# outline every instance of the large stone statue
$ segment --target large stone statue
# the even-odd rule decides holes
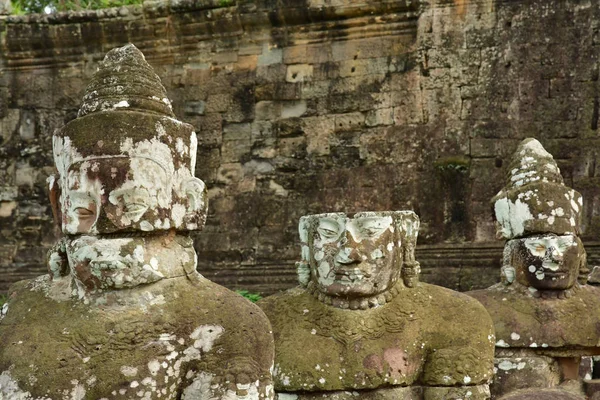
[[[49,255],[49,274],[14,285],[0,317],[0,399],[268,399],[273,397],[271,371],[274,353],[270,324],[261,309],[240,296],[207,280],[196,272],[196,254],[188,231],[201,229],[205,220],[207,204],[204,182],[194,176],[197,142],[193,127],[175,119],[164,88],[140,51],[131,45],[109,51],[88,87],[78,117],[56,132],[52,142],[58,177],[50,182],[52,204],[65,236]]]
[[[509,166],[507,185],[492,200],[498,227],[498,236],[507,240],[504,250],[502,273],[502,282],[485,290],[468,293],[484,304],[494,321],[496,336],[496,376],[491,393],[500,395],[519,389],[536,387],[547,388],[570,383],[578,386],[580,356],[600,354],[600,290],[585,283],[589,271],[586,266],[586,255],[579,234],[582,209],[582,197],[578,192],[564,185],[563,179],[553,158],[536,139],[525,139],[519,146]]]
[[[481,305],[466,295],[418,281],[419,264],[413,259],[419,224],[417,215],[410,211],[393,212],[361,212],[348,217],[344,212],[306,216],[301,219],[299,228],[302,245],[302,262],[297,265],[301,286],[258,302],[273,324],[276,348],[274,372],[275,389],[281,399],[478,399],[489,398],[488,383],[492,376],[494,335],[490,318]]]

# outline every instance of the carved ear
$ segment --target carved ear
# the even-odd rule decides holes
[[[193,177],[184,182],[183,189],[188,201],[187,202],[185,221],[187,229],[191,230],[200,229],[204,224],[206,217],[206,212],[208,204],[206,186],[204,182],[198,178]]]
[[[302,216],[299,221],[298,232],[299,232],[300,240],[303,244],[307,244],[308,242],[308,236],[310,225],[310,218],[306,216]]]
[[[55,224],[60,228],[62,227],[62,217],[60,204],[60,200],[61,190],[57,177],[53,174],[47,178],[47,182],[49,186],[49,198]]]
[[[589,278],[590,272],[587,261],[587,254],[579,237],[576,237],[577,242],[579,242],[579,248],[581,252],[580,255],[581,255],[578,274],[578,282],[582,285],[587,284]]]

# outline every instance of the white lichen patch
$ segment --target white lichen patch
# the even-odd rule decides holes
[[[129,101],[123,100],[119,102],[114,104],[113,107],[114,108],[125,108],[130,107]]]
[[[156,360],[151,360],[147,365],[149,371],[152,376],[156,376],[159,371],[160,371],[161,367],[161,363],[158,360],[154,359]]]
[[[520,362],[513,362],[509,360],[505,359],[504,359],[498,363],[498,369],[505,371],[516,370],[521,370],[526,367],[526,363],[522,361]]]
[[[494,205],[495,214],[497,220],[501,226],[502,230],[502,234],[504,238],[512,238],[522,235],[524,231],[526,222],[534,218],[527,203],[517,199],[514,203],[506,197],[497,200]]]
[[[193,348],[200,349],[204,352],[209,352],[212,348],[216,340],[223,334],[224,330],[223,326],[215,325],[202,325],[195,329],[189,337],[194,340]]]
[[[9,304],[7,301],[0,309],[0,321],[8,314],[9,308]]]
[[[133,377],[137,375],[138,374],[138,370],[136,367],[126,366],[122,366],[120,369],[121,374],[125,376],[126,377]]]

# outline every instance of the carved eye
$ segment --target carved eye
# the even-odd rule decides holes
[[[566,250],[574,245],[574,243],[571,237],[560,237],[558,241],[558,249],[562,251],[566,251]]]
[[[533,241],[529,242],[524,243],[526,246],[532,254],[532,255],[540,257],[545,255],[546,249],[547,247],[542,242],[538,241]]]
[[[86,218],[94,216],[94,211],[91,210],[83,207],[77,207],[76,209],[75,207],[75,212],[79,218]]]
[[[126,212],[131,213],[138,213],[145,212],[148,207],[146,204],[142,203],[131,203],[126,205]]]
[[[322,220],[319,224],[317,231],[323,239],[324,238],[331,239],[336,238],[339,234],[339,228],[338,224],[333,221],[329,220]]]
[[[323,227],[319,227],[318,230],[319,234],[323,237],[328,238],[333,238],[337,236],[337,232],[338,231]]]
[[[362,233],[366,236],[371,237],[376,236],[382,233],[385,230],[381,227],[371,226],[369,227],[362,227],[361,229],[361,233]]]

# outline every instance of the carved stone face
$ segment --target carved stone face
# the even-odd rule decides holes
[[[351,217],[341,214],[321,214],[301,220],[301,224],[309,224],[301,229],[307,231],[308,258],[311,269],[311,278],[317,285],[319,291],[328,295],[352,297],[370,296],[385,292],[395,284],[399,277],[402,260],[393,217],[390,213],[359,213]]]
[[[513,254],[512,261],[516,271],[516,278],[519,283],[542,290],[565,290],[573,286],[577,279],[580,265],[584,257],[583,245],[577,236],[571,235],[563,235],[547,234],[512,240]]]
[[[152,231],[158,229],[167,229],[173,226],[170,208],[172,199],[171,184],[171,175],[166,167],[154,160],[146,158],[114,158],[94,159],[74,164],[68,169],[67,184],[63,191],[63,228],[66,234],[85,234],[110,233],[123,230],[142,231]]]

